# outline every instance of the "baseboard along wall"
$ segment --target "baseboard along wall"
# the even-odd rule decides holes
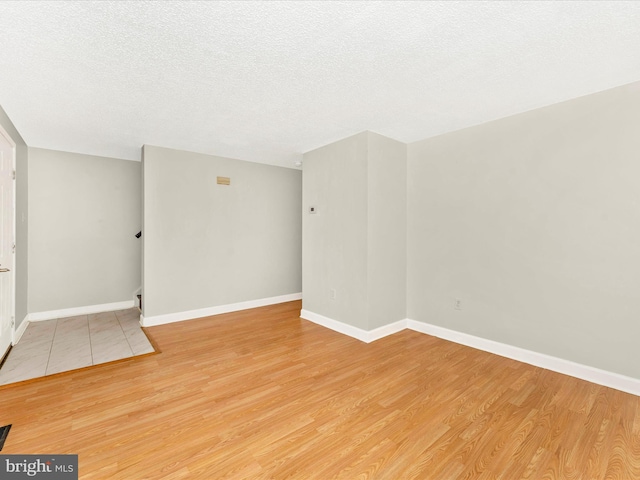
[[[385,326],[368,331],[341,322],[303,309],[300,316],[304,319],[367,343],[371,342],[406,329],[430,335],[487,352],[542,368],[636,395],[640,397],[640,379],[630,377],[574,362],[564,359],[533,351],[434,325],[409,319],[400,320]]]
[[[29,322],[29,320],[25,317],[13,335],[12,345],[16,345],[19,341],[26,330],[28,326]]]
[[[132,300],[103,304],[78,307],[57,310],[41,312],[30,313],[26,316],[26,320],[31,321],[38,321],[82,315],[127,309],[134,307],[134,301]]]
[[[364,330],[310,311],[302,309],[300,314],[301,318],[364,342],[369,343],[406,329],[409,329],[539,367],[629,393],[640,396],[640,379],[630,377],[533,351],[434,325],[409,319],[402,319],[370,331]],[[260,307],[302,299],[302,293],[291,294],[193,310],[147,317],[140,315],[140,324],[144,327],[153,326]],[[134,306],[134,300],[28,314],[15,332],[13,345],[17,344],[27,327],[29,322],[126,309]]]
[[[302,309],[300,317],[322,326],[357,339],[366,343],[370,343],[376,340],[403,330],[406,328],[406,319],[398,321],[370,331],[364,330],[307,310]]]
[[[229,304],[173,313],[151,316],[140,315],[140,323],[142,327],[147,327],[182,321],[244,310],[302,299],[302,293],[296,293],[278,296]]]

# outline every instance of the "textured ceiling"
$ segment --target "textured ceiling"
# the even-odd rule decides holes
[[[291,167],[303,152],[368,129],[406,143],[631,82],[640,80],[640,2],[291,2],[89,2],[0,2],[0,103],[30,146],[137,160],[144,143]]]

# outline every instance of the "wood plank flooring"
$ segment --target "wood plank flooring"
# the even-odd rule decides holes
[[[300,302],[289,303],[146,329],[161,353],[0,389],[0,425],[14,424],[2,453],[78,453],[81,479],[444,479],[585,479],[640,479],[640,398],[411,331],[404,331],[368,345],[298,318]]]

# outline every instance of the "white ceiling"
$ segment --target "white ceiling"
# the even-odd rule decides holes
[[[0,103],[30,146],[137,160],[144,143],[291,167],[302,153],[367,129],[402,141],[411,142],[612,87],[640,80],[640,2],[345,2],[169,2],[86,2],[0,2]]]

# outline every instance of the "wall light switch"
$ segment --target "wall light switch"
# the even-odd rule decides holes
[[[222,185],[230,185],[230,178],[228,177],[222,177],[218,176],[217,179],[217,184]]]

